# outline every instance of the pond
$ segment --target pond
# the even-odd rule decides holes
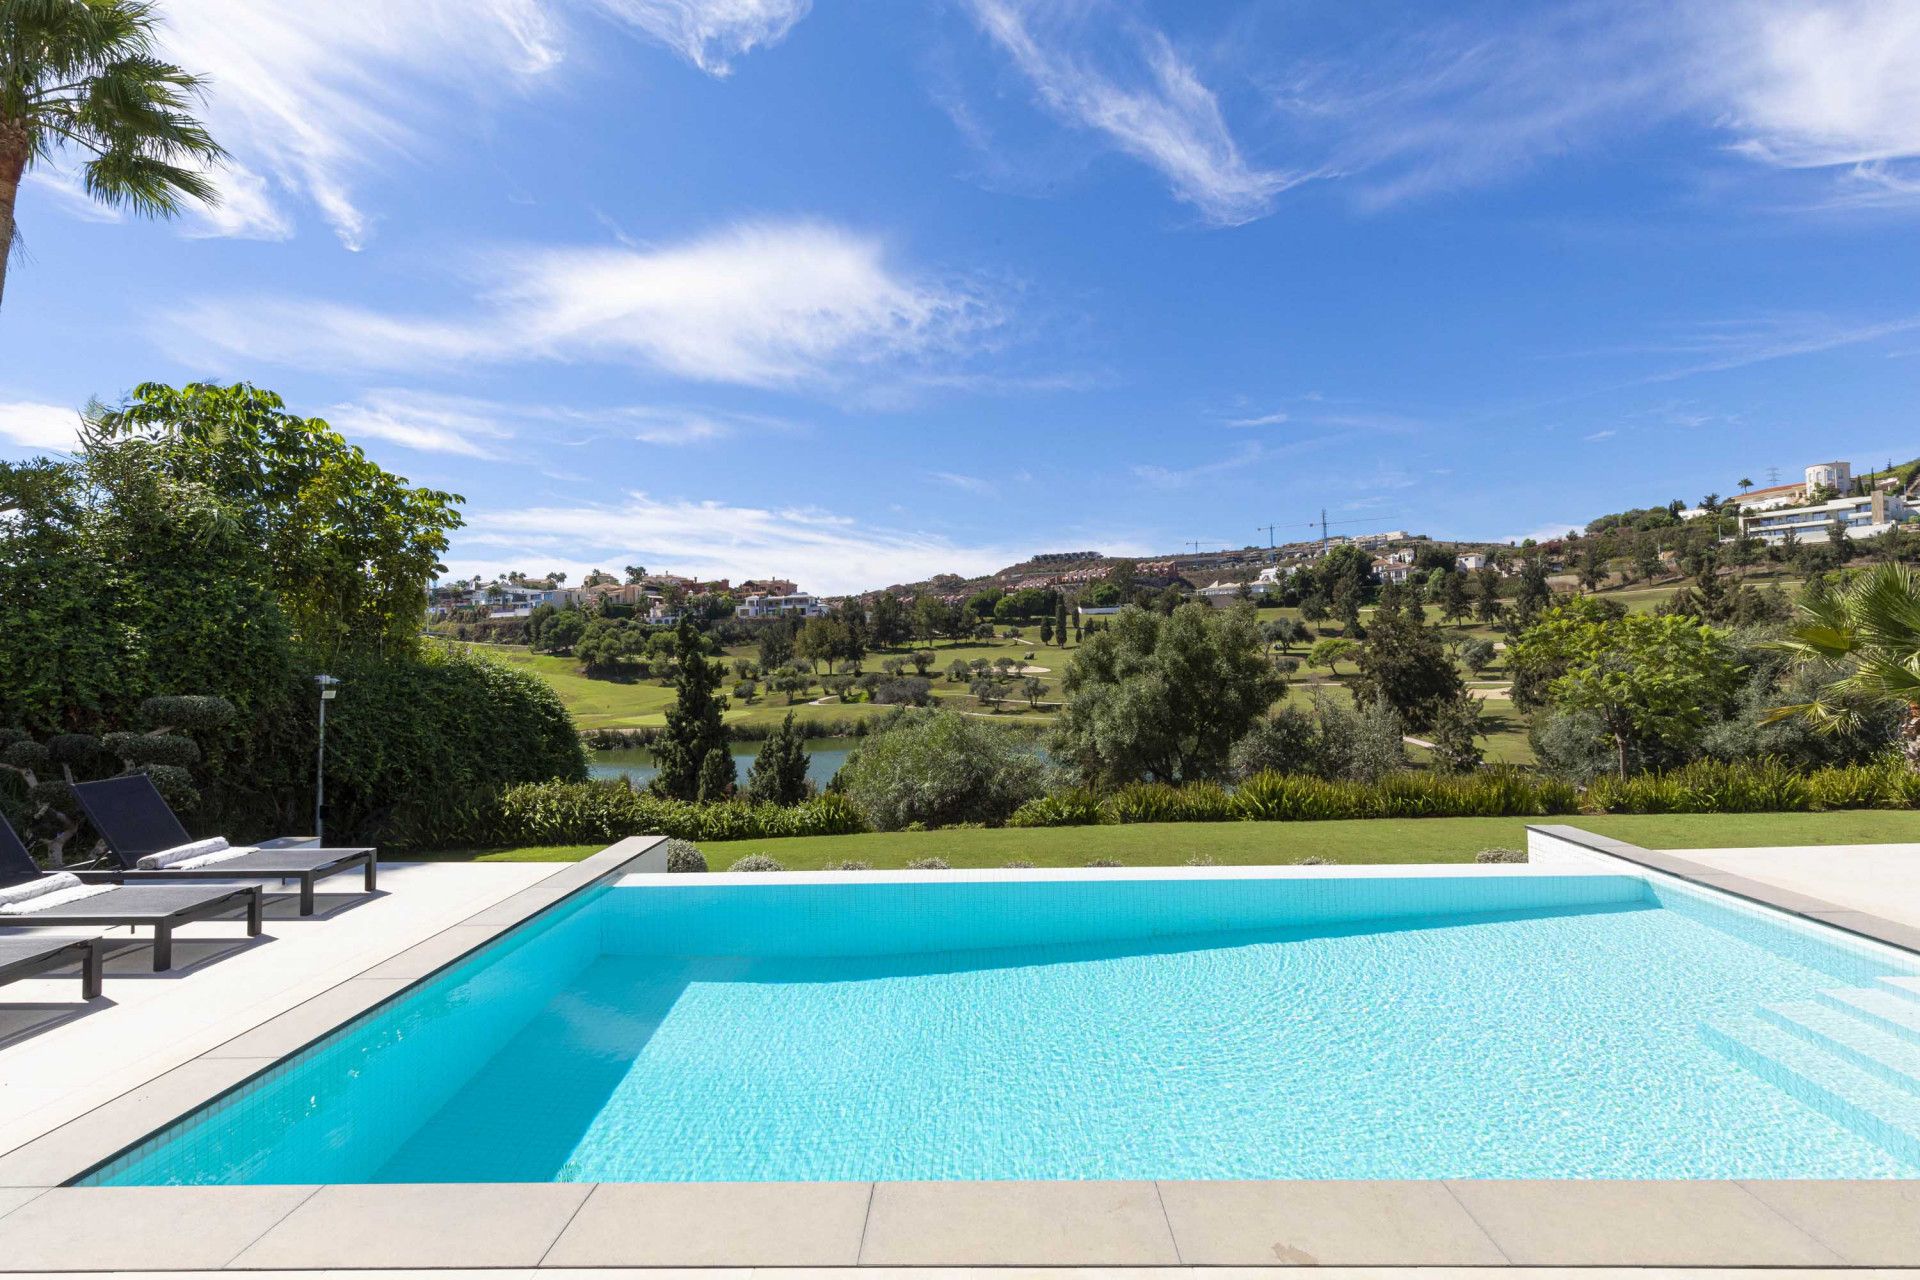
[[[625,777],[634,788],[644,787],[658,772],[652,752],[639,748],[596,750],[589,753],[589,775],[597,780]],[[808,776],[818,789],[823,789],[850,755],[854,739],[809,739],[805,745],[809,756]],[[734,753],[737,780],[743,786],[761,745],[757,742],[740,744]]]

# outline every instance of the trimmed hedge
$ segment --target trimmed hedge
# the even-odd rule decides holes
[[[1297,821],[1364,818],[1537,816],[1575,812],[1578,798],[1572,785],[1549,779],[1534,779],[1511,771],[1492,770],[1466,775],[1401,772],[1372,783],[1332,781],[1306,775],[1260,772],[1230,791],[1210,782],[1183,786],[1143,783],[1128,785],[1102,798],[1082,790],[1059,793],[1024,804],[1008,822],[1015,828],[1110,823],[1234,821]]]
[[[862,833],[867,828],[846,798],[830,793],[792,807],[732,800],[712,803],[686,802],[659,798],[631,789],[622,779],[599,782],[545,782],[514,786],[502,792],[492,811],[474,824],[473,840],[477,843],[512,845],[576,844],[618,840],[632,835],[664,834],[679,840],[698,842]]]
[[[1640,774],[1623,779],[1611,775],[1597,778],[1587,788],[1584,807],[1595,813],[1720,813],[1797,812],[1849,809],[1910,808],[1920,803],[1920,778],[1898,756],[1868,764],[1835,766],[1800,772],[1776,757],[1748,763],[1733,763],[1703,759],[1669,771]]]

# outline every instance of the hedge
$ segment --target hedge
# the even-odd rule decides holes
[[[492,810],[475,823],[473,843],[508,845],[535,845],[610,842],[633,835],[658,834],[695,842],[859,833],[867,828],[843,796],[830,793],[791,807],[737,800],[703,803],[663,799],[630,788],[623,779],[596,782],[545,782],[515,786],[502,792]]]
[[[1703,759],[1667,772],[1652,772],[1628,777],[1602,776],[1589,785],[1584,800],[1588,812],[1641,814],[1791,812],[1912,807],[1920,803],[1920,777],[1897,756],[1868,764],[1836,766],[1801,772],[1778,758],[1736,763]]]
[[[1406,772],[1390,775],[1375,783],[1324,780],[1316,777],[1262,772],[1230,790],[1209,782],[1178,786],[1150,783],[1131,784],[1103,797],[1078,789],[1039,798],[1016,811],[1008,825],[1030,827],[1111,823],[1232,821],[1286,821],[1402,817],[1529,816],[1572,813],[1578,798],[1572,785],[1549,779],[1533,779],[1511,771],[1491,770],[1465,776]]]

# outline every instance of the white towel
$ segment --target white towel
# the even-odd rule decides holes
[[[79,901],[113,891],[117,886],[110,884],[91,885],[80,882],[77,878],[65,873],[41,877],[37,884],[57,882],[52,890],[29,898],[0,902],[0,916],[21,916]]]
[[[81,885],[80,879],[67,871],[45,874],[17,884],[0,888],[0,907],[17,904],[49,894]]]
[[[229,846],[225,837],[214,837],[187,843],[140,857],[136,864],[139,869],[154,870],[178,865],[209,855],[227,850]]]
[[[231,846],[220,850],[199,855],[171,863],[166,869],[181,870],[196,869],[244,857],[258,851],[257,847],[249,846]]]

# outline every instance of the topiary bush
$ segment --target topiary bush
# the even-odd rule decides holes
[[[670,839],[666,841],[666,868],[669,873],[705,873],[709,871],[707,859],[697,846],[684,840]]]

